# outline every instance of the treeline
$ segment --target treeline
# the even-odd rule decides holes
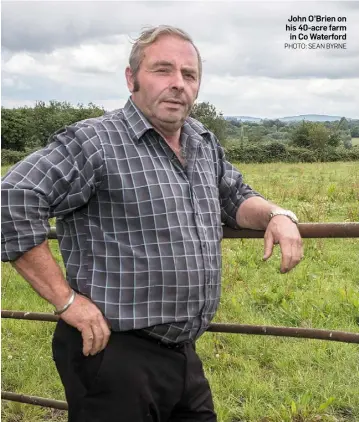
[[[82,104],[74,106],[67,102],[50,101],[49,104],[42,102],[37,102],[34,107],[22,107],[9,109],[1,107],[1,129],[2,153],[1,160],[2,164],[12,164],[20,160],[28,154],[45,146],[48,142],[50,136],[56,131],[62,127],[84,119],[101,116],[106,111],[90,102],[86,107]]]
[[[235,120],[226,120],[222,114],[210,103],[203,102],[195,104],[190,115],[199,120],[210,130],[215,134],[225,148],[228,160],[236,162],[270,162],[277,161],[300,162],[333,161],[359,160],[359,146],[352,146],[352,138],[359,137],[359,120],[348,120],[343,117],[340,121],[332,122],[316,123],[303,121],[299,123],[285,123],[278,120],[265,120],[260,123],[243,122]],[[50,101],[49,104],[38,101],[34,107],[21,107],[13,109],[2,108],[2,152],[1,161],[3,165],[16,163],[30,153],[45,146],[53,133],[62,127],[84,119],[101,116],[106,111],[90,102],[87,106],[80,104],[74,106],[67,102]]]
[[[245,122],[234,120],[228,120],[226,144],[227,156],[231,161],[252,162],[273,162],[278,161],[293,162],[344,161],[359,160],[359,146],[353,146],[352,139],[359,137],[359,120],[348,120],[344,116],[340,120],[331,122],[327,121],[322,123],[306,121],[285,123],[277,119],[273,120],[267,119],[259,123]]]

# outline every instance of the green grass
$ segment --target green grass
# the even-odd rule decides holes
[[[358,345],[315,340],[215,333],[205,333],[198,342],[198,352],[203,360],[205,370],[211,384],[219,422],[247,421],[252,422],[270,422],[359,421]],[[225,239],[222,244],[223,254],[223,284],[221,305],[214,322],[224,322],[309,327],[358,332],[359,308],[359,239],[305,239],[305,259],[296,269],[285,275],[279,273],[280,255],[277,248],[269,262],[262,262],[263,240],[233,240]],[[359,221],[359,174],[357,162],[344,163],[288,164],[256,164],[238,165],[245,176],[245,180],[269,199],[295,211],[303,222]],[[3,319],[2,328],[3,349],[2,390],[64,400],[62,387],[51,358],[51,335],[55,324]],[[2,309],[41,311],[48,312],[53,308],[39,298],[8,264],[3,264],[2,285]],[[2,416],[6,422],[66,421],[65,412],[54,412],[38,407],[3,401]],[[60,262],[56,241],[52,241],[55,255]]]
[[[359,137],[355,137],[357,138],[352,138],[352,145],[354,146],[359,145]]]

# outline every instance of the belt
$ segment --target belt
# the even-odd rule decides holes
[[[136,336],[153,342],[156,343],[162,347],[164,347],[170,349],[183,349],[187,344],[191,344],[194,348],[194,341],[190,340],[188,340],[176,343],[175,342],[171,343],[166,343],[163,341],[152,336],[147,332],[142,330],[132,330],[127,332],[128,334],[132,334]]]

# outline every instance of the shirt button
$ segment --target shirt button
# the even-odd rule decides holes
[[[206,248],[206,244],[204,243],[202,243],[202,247],[205,248]]]

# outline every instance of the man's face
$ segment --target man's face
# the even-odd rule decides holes
[[[132,98],[134,102],[155,127],[168,131],[177,131],[182,125],[185,119],[189,114],[192,106],[197,96],[199,87],[199,76],[197,52],[191,43],[175,36],[163,35],[144,50],[144,56],[135,79],[130,69],[126,68],[126,76],[129,89],[132,93]]]

